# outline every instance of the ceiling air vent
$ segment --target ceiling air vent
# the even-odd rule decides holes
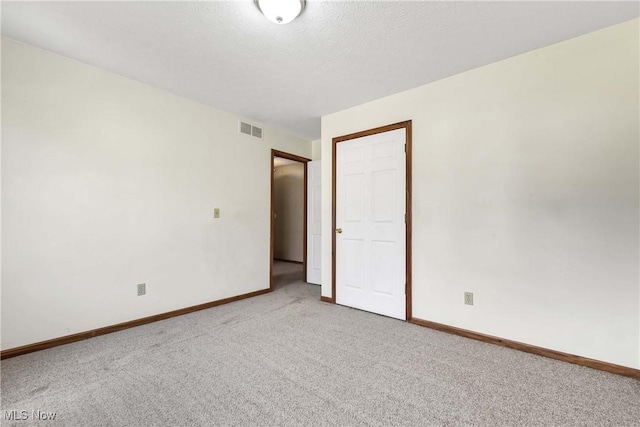
[[[240,133],[262,139],[263,135],[263,129],[259,127],[255,126],[252,126],[251,124],[240,121]]]

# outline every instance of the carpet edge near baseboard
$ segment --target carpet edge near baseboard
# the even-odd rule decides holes
[[[640,370],[624,366],[598,360],[566,353],[519,342],[476,332],[443,324],[413,317],[407,322],[420,326],[448,333],[489,343],[513,349],[538,355],[603,371],[640,380]]]
[[[234,302],[268,293],[273,290],[270,288],[260,290],[192,306],[154,315],[100,328],[38,342],[1,351],[0,356],[1,360],[55,347],[99,336],[166,319]]]

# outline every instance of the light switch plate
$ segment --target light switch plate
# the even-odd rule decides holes
[[[464,295],[464,301],[466,305],[474,305],[473,298],[473,293],[471,292],[465,292]]]

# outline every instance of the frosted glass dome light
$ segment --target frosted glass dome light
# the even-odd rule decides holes
[[[305,5],[305,0],[254,0],[257,6],[267,19],[277,24],[286,24],[294,20],[302,11]]]

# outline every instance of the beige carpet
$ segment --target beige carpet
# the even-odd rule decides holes
[[[299,265],[278,264],[277,289],[274,293],[96,338],[2,361],[2,425],[99,426],[322,425],[397,425],[408,426],[445,425],[514,426],[585,425],[640,426],[640,385],[639,381],[422,328],[407,323],[319,301],[320,287],[301,283]],[[6,421],[7,410],[28,411],[29,421]],[[56,412],[56,420],[33,422],[32,411]]]

